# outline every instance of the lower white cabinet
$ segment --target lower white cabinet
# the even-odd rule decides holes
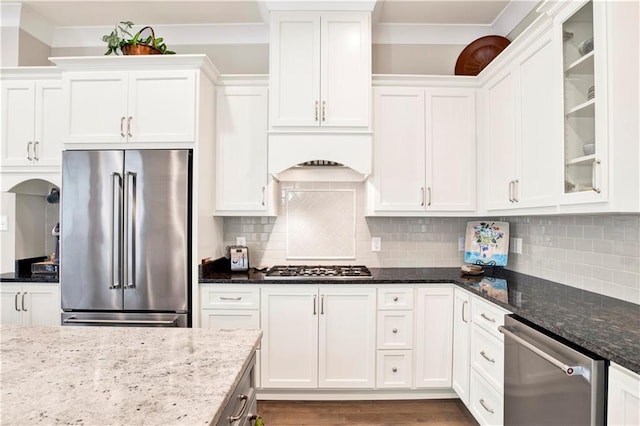
[[[297,286],[285,286],[263,287],[261,294],[261,322],[263,331],[262,346],[262,387],[287,389],[300,388],[372,388],[375,384],[375,346],[376,300],[374,288],[318,287]]]
[[[612,362],[609,367],[608,402],[608,407],[607,411],[608,415],[607,424],[611,426],[636,426],[640,424],[640,375],[639,375]]]
[[[469,381],[470,359],[470,338],[471,324],[470,303],[471,295],[467,291],[456,288],[454,292],[453,346],[453,357],[452,386],[454,390],[467,407],[469,406]]]
[[[9,283],[5,282],[0,285],[1,307],[1,324],[29,325],[44,325],[57,326],[61,325],[61,305],[59,283],[41,284],[43,283]]]
[[[480,425],[502,425],[504,416],[503,411],[503,395],[499,392],[484,379],[483,376],[473,369],[471,369],[470,381],[471,395],[469,407],[471,412]]]
[[[260,328],[260,292],[259,287],[241,286],[201,285],[200,290],[201,309],[200,313],[201,317],[201,326],[207,328],[219,329],[240,328],[252,328],[256,329]]]
[[[378,350],[377,357],[376,388],[410,388],[412,384],[412,374],[413,370],[412,366],[413,360],[413,350]]]
[[[453,320],[453,289],[448,285],[442,288],[436,287],[420,288],[416,289],[416,332],[414,384],[415,388],[450,388],[452,381]]]

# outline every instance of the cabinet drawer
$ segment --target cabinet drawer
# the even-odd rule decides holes
[[[248,328],[255,329],[260,329],[260,312],[257,310],[241,310],[207,309],[201,311],[201,323],[203,328],[220,329]]]
[[[411,349],[413,338],[413,311],[379,311],[377,314],[377,345],[378,349]]]
[[[255,287],[229,287],[217,286],[205,287],[201,286],[201,309],[259,309],[260,303],[259,288]]]
[[[404,388],[411,387],[412,367],[412,350],[379,350],[377,353],[377,365],[376,386],[379,388]]]
[[[471,411],[478,423],[482,425],[503,425],[503,396],[494,389],[475,371],[472,368],[470,383],[470,403]]]
[[[471,365],[493,386],[501,392],[503,391],[504,373],[504,343],[476,325],[472,326],[471,349]]]
[[[409,310],[413,309],[413,288],[378,288],[378,297],[377,308],[381,310]]]
[[[503,340],[503,335],[499,332],[498,327],[504,324],[504,315],[510,312],[490,303],[474,297],[471,302],[472,312],[472,322],[483,328],[501,341]]]

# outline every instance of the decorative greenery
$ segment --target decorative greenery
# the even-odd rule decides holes
[[[167,50],[167,48],[161,37],[155,38],[151,35],[143,39],[140,38],[142,32],[146,27],[139,31],[133,36],[130,31],[134,24],[132,21],[121,21],[116,25],[111,33],[103,36],[102,41],[106,42],[108,49],[105,53],[105,55],[115,54],[120,55],[124,46],[129,45],[137,46],[137,44],[151,46],[157,49],[163,54],[175,54],[174,51]]]

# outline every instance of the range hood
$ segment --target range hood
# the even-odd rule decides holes
[[[336,181],[357,182],[364,181],[372,172],[372,136],[370,132],[350,133],[304,133],[292,132],[290,133],[273,133],[268,135],[268,172],[276,179],[280,181]]]

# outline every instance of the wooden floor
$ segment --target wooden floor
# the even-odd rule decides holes
[[[447,399],[443,400],[413,400],[391,401],[258,401],[258,413],[262,416],[265,426],[298,425],[316,425],[403,426],[426,425],[451,426],[474,426],[478,425],[461,401],[457,399]]]

